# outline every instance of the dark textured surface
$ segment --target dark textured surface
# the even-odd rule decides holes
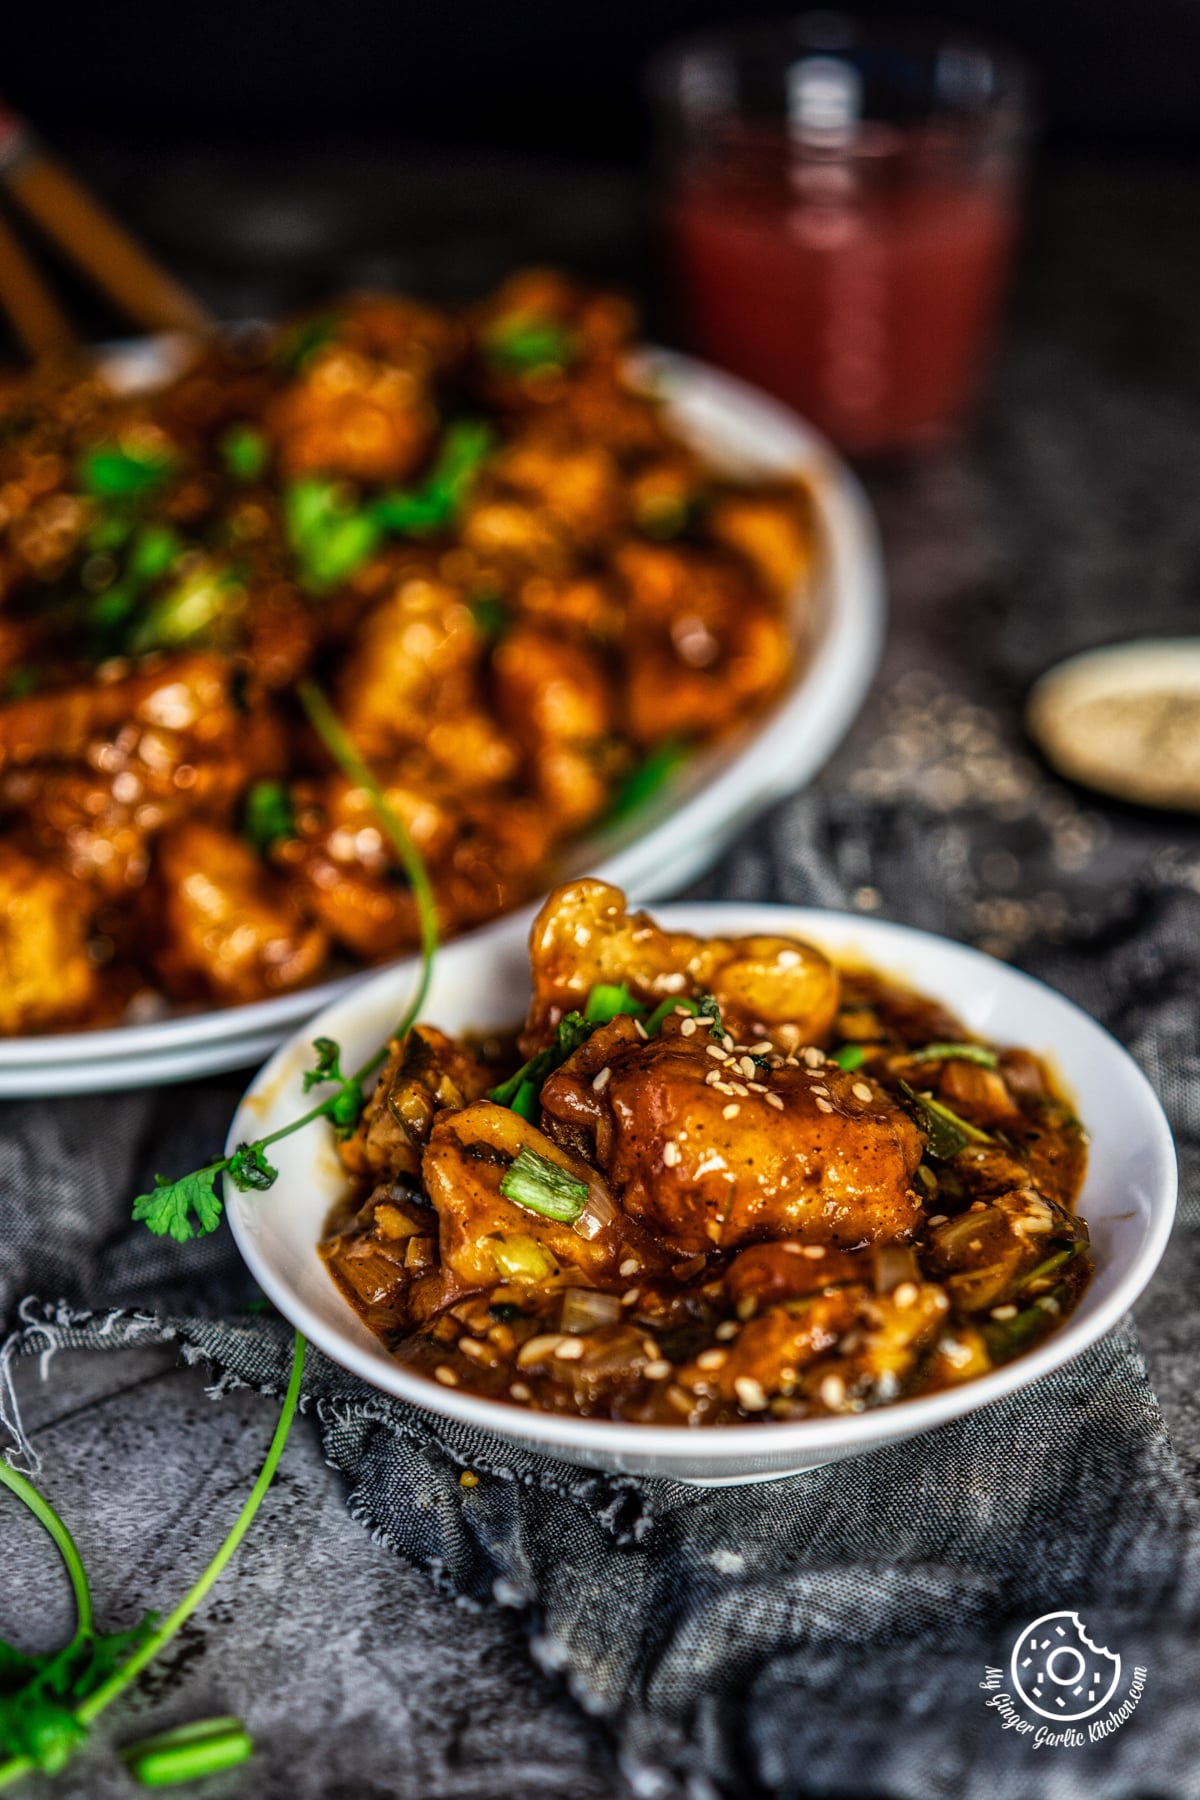
[[[1153,996],[1195,983],[1197,834],[1185,820],[1149,820],[1050,783],[1020,737],[1018,705],[1030,678],[1061,653],[1130,632],[1189,630],[1200,588],[1200,520],[1192,498],[1200,448],[1195,309],[1200,186],[1187,179],[1088,173],[1059,178],[1045,193],[1013,334],[993,402],[971,447],[869,478],[883,524],[893,590],[893,630],[875,698],[813,796],[759,828],[705,891],[851,903],[966,936],[1039,968],[1102,1010],[1121,976],[1122,1029],[1196,1142],[1200,1091],[1193,1025],[1164,1025]],[[213,1795],[613,1794],[618,1780],[608,1735],[531,1663],[512,1614],[456,1604],[368,1537],[344,1510],[344,1491],[305,1424],[289,1448],[280,1485],[215,1599],[115,1722],[117,1736],[231,1707],[244,1713],[263,1745],[256,1775],[213,1782]],[[158,1348],[110,1357],[62,1354],[41,1385],[32,1362],[18,1372],[25,1417],[44,1459],[42,1480],[78,1527],[108,1623],[175,1600],[233,1516],[269,1437],[274,1404],[243,1392],[208,1403],[200,1374]],[[153,1167],[183,1168],[219,1137],[239,1085],[233,1078],[163,1096],[45,1104],[35,1138],[7,1107],[0,1139],[0,1318],[30,1289],[85,1305],[155,1301],[180,1312],[225,1309],[245,1287],[226,1242],[163,1252],[152,1267],[125,1224],[128,1195]],[[1139,1316],[1140,1341],[1188,1479],[1200,1464],[1200,1423],[1192,1364],[1199,1259],[1194,1231],[1180,1230]],[[6,1529],[0,1548],[0,1631],[55,1634],[55,1579],[31,1532]],[[774,1668],[753,1716],[768,1722],[737,1764],[783,1782],[787,1751],[789,1669]],[[1175,1464],[1152,1432],[1181,1614],[1186,1621],[1195,1569]],[[83,1757],[55,1791],[107,1800],[130,1790],[100,1746]],[[49,1259],[37,1239],[36,1196],[46,1182],[73,1195],[74,1232]],[[926,1680],[897,1653],[858,1697],[881,1718]],[[1002,1791],[1021,1774],[1000,1766],[1011,1745],[994,1732],[974,1745],[977,1777]],[[1106,1793],[1136,1794],[1138,1727],[1127,1727]],[[820,1716],[834,1746],[855,1715],[850,1694],[825,1691]],[[876,1791],[893,1791],[884,1732],[857,1774]],[[809,1767],[812,1792],[847,1792],[845,1768],[834,1755]],[[1196,1756],[1154,1771],[1154,1791],[1188,1792]],[[1147,958],[1113,912],[1152,930],[1155,956]],[[963,1791],[964,1769],[947,1764],[926,1791]],[[1195,1168],[1185,1167],[1185,1220],[1194,1226]],[[867,1613],[861,1654],[868,1663],[873,1626]],[[110,1149],[97,1178],[95,1141]],[[20,1146],[39,1142],[36,1168]]]

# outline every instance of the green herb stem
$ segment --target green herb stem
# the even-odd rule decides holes
[[[426,867],[408,832],[396,814],[372,770],[356,748],[317,682],[307,677],[298,684],[297,692],[314,729],[341,770],[370,796],[380,822],[392,844],[412,886],[420,920],[422,965],[417,990],[395,1035],[403,1035],[415,1020],[428,993],[438,941],[438,927],[436,903]]]
[[[165,1621],[117,1671],[76,1709],[76,1717],[86,1726],[108,1707],[158,1654],[175,1635],[208,1594],[235,1553],[254,1518],[274,1476],[297,1410],[307,1341],[297,1331],[289,1381],[279,1417],[263,1467],[230,1532],[193,1587]]]
[[[77,1615],[76,1641],[82,1639],[93,1628],[93,1606],[87,1577],[80,1553],[70,1532],[55,1510],[27,1478],[0,1458],[0,1482],[11,1490],[35,1516],[53,1540],[62,1557],[69,1576],[75,1600]]]

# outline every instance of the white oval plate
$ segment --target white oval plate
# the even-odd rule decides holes
[[[659,389],[677,426],[714,464],[743,475],[801,474],[813,490],[818,548],[815,596],[798,596],[794,618],[798,660],[793,680],[760,720],[697,755],[665,791],[622,828],[589,836],[571,848],[555,879],[591,872],[650,899],[672,892],[696,875],[760,808],[813,779],[858,713],[876,666],[883,640],[884,580],[874,520],[860,485],[824,439],[782,405],[731,377],[673,352],[647,351],[637,359],[636,372]],[[249,1066],[296,1024],[378,971],[367,969],[269,1000],[225,1009],[172,1013],[159,1020],[104,1029],[0,1040],[0,1098],[127,1088]],[[470,934],[470,941],[523,940],[536,902]],[[408,958],[393,967],[412,970]]]
[[[321,1121],[272,1147],[280,1178],[268,1192],[243,1194],[226,1182],[226,1202],[236,1242],[261,1288],[285,1316],[333,1359],[387,1393],[529,1449],[591,1466],[710,1484],[780,1477],[903,1439],[1012,1393],[1077,1356],[1125,1313],[1149,1280],[1165,1246],[1176,1204],[1176,1160],[1169,1126],[1148,1081],[1116,1040],[1060,994],[980,952],[903,926],[823,911],[735,904],[656,907],[656,916],[665,926],[706,934],[786,934],[808,939],[840,960],[867,962],[949,1006],[973,1032],[998,1042],[1022,1045],[1052,1056],[1091,1135],[1089,1169],[1079,1208],[1090,1227],[1096,1274],[1078,1307],[1061,1329],[1025,1357],[960,1387],[854,1416],[694,1430],[539,1414],[438,1386],[393,1360],[359,1320],[332,1282],[315,1248],[345,1179],[328,1129]],[[394,968],[339,1000],[276,1052],[248,1090],[231,1127],[227,1148],[272,1131],[305,1109],[301,1075],[312,1064],[311,1037],[321,1033],[341,1042],[344,1067],[358,1066],[382,1042],[405,1007],[410,978]],[[459,941],[440,954],[423,1016],[450,1031],[507,1027],[523,1017],[530,987],[525,947],[508,942]]]

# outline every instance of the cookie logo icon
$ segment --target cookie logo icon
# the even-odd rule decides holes
[[[1032,1710],[1048,1720],[1080,1721],[1104,1709],[1117,1689],[1121,1674],[1121,1656],[1091,1642],[1077,1612],[1061,1611],[1043,1615],[1025,1628],[1014,1645],[1011,1661],[1011,1673],[1016,1692]]]

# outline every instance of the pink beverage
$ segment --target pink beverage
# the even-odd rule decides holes
[[[1015,124],[1011,91],[1001,121],[994,114],[999,83],[992,52],[918,43],[888,54],[858,39],[837,54],[805,47],[802,22],[740,37],[735,33],[676,53],[675,142],[669,147],[664,221],[674,296],[684,334],[698,353],[782,397],[849,451],[862,454],[933,444],[962,424],[980,384],[997,324],[1017,227]],[[905,79],[919,90],[906,98],[896,90]],[[657,71],[660,102],[670,63]]]

